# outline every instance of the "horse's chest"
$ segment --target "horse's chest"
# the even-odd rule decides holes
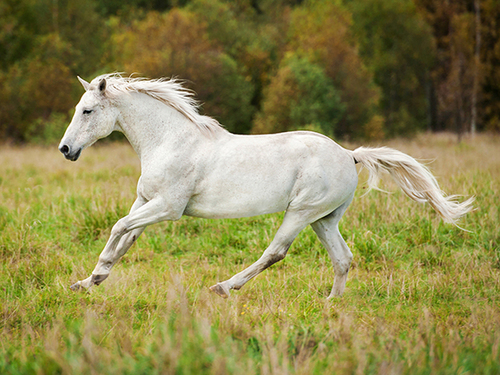
[[[180,201],[187,202],[190,198],[194,189],[194,179],[191,172],[188,170],[183,171],[163,169],[151,171],[142,174],[138,184],[137,194],[148,201],[158,196],[162,196],[166,199],[172,201]]]

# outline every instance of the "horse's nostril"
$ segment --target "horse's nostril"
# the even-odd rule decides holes
[[[69,152],[69,147],[67,145],[63,145],[60,149],[61,152],[65,155],[67,155]]]

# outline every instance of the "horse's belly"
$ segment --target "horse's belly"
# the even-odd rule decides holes
[[[264,205],[255,204],[249,201],[246,205],[241,201],[234,205],[227,204],[227,202],[223,205],[219,205],[215,206],[207,204],[189,204],[185,210],[184,215],[210,219],[234,218],[238,218],[255,216],[283,211],[287,208],[286,204],[277,204],[275,201],[274,204]]]
[[[261,184],[257,187],[250,183],[245,186],[238,186],[238,184],[219,184],[214,186],[214,188],[192,197],[188,204],[184,213],[185,215],[206,218],[236,218],[254,216],[283,211],[287,208],[290,200],[290,191],[292,187],[287,184]]]

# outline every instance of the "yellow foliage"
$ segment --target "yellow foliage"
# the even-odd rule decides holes
[[[134,72],[147,77],[179,77],[187,82],[188,86],[196,91],[198,98],[204,103],[204,109],[207,114],[217,119],[230,130],[236,132],[247,132],[250,124],[253,110],[250,104],[252,92],[252,86],[245,78],[236,62],[226,54],[218,43],[209,38],[206,25],[196,14],[183,9],[173,9],[166,13],[149,12],[144,20],[135,21],[131,27],[123,27],[113,37],[115,47],[114,60],[123,66],[123,70],[130,73]]]
[[[342,102],[346,105],[346,115],[337,128],[337,132],[344,135],[361,135],[363,125],[369,121],[374,112],[379,99],[379,93],[372,80],[372,76],[363,63],[358,53],[358,48],[351,32],[352,21],[351,14],[344,8],[335,2],[329,1],[316,1],[295,9],[292,15],[289,49],[307,56],[309,60],[322,66],[339,90]]]
[[[0,104],[0,132],[4,132],[19,139],[25,139],[28,135],[28,131],[32,134],[36,133],[38,129],[33,129],[31,122],[38,118],[46,120],[55,112],[66,114],[74,104],[74,100],[72,96],[72,85],[74,78],[63,56],[69,55],[69,47],[55,34],[50,34],[40,40],[37,49],[42,52],[35,54],[34,58],[22,62],[11,67],[8,72],[0,80],[2,84],[0,88],[0,99],[4,98]]]
[[[286,66],[279,70],[276,76],[273,80],[274,84],[269,85],[265,93],[266,100],[264,100],[261,112],[256,117],[252,132],[256,134],[261,134],[281,132],[288,130],[289,126],[288,121],[284,120],[289,118],[289,109],[290,103],[297,96],[298,88],[290,67]]]
[[[385,135],[384,128],[385,120],[382,116],[378,115],[374,115],[364,126],[364,138],[372,140],[382,140]]]
[[[137,72],[142,75],[157,77],[164,76],[177,75],[197,82],[202,75],[212,71],[217,65],[217,55],[221,52],[221,48],[209,40],[206,30],[206,25],[195,19],[193,14],[184,10],[174,9],[169,12],[162,14],[150,11],[144,20],[134,22],[133,26],[120,33],[114,35],[116,49],[115,54],[115,60],[123,63],[124,70],[130,72]]]

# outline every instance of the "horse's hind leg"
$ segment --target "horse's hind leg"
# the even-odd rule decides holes
[[[348,272],[353,256],[349,248],[342,237],[338,229],[338,223],[349,205],[352,199],[339,207],[329,215],[311,224],[313,229],[326,249],[330,257],[333,264],[335,274],[333,287],[328,298],[329,299],[335,296],[341,296],[344,291],[347,278]]]
[[[301,230],[303,230],[311,221],[305,212],[300,213],[292,211],[287,211],[284,218],[283,222],[270,245],[264,252],[262,256],[255,263],[226,281],[218,283],[210,288],[211,290],[224,298],[228,297],[231,289],[238,290],[251,279],[273,264],[283,259],[292,243]]]

